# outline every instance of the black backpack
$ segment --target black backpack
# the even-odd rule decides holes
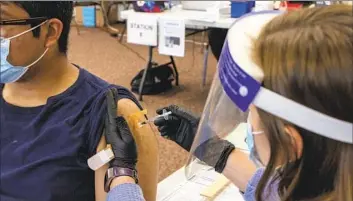
[[[143,89],[142,94],[143,95],[155,95],[166,91],[172,88],[172,83],[174,80],[174,72],[172,68],[168,65],[163,65],[159,66],[155,63],[153,63],[151,68],[148,69]],[[131,84],[131,91],[135,93],[139,93],[139,89],[143,74],[145,70],[146,69],[143,69],[132,79]]]

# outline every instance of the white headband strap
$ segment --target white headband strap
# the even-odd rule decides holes
[[[263,87],[261,87],[258,93],[253,102],[254,105],[274,115],[294,124],[307,130],[318,134],[328,138],[347,143],[353,144],[353,124],[349,122],[343,121],[329,116],[302,105],[267,89]]]

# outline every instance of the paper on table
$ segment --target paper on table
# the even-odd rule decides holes
[[[220,13],[219,8],[212,8],[214,7],[207,9],[208,10],[204,12],[196,11],[191,11],[187,19],[189,20],[203,22],[209,23],[213,23],[217,21],[220,17]],[[192,12],[194,13],[191,14],[191,12]]]
[[[161,199],[158,199],[158,201],[181,201],[185,200],[200,201],[205,201],[208,199],[200,195],[200,192],[204,190],[208,186],[212,185],[215,180],[219,178],[219,174],[213,170],[210,170],[209,167],[205,167],[202,171],[198,172],[198,174],[188,181],[181,183],[173,190]],[[213,200],[216,201],[226,201],[230,200],[237,201],[245,201],[239,192],[239,190],[232,183],[222,192]]]
[[[174,18],[170,17],[161,17],[159,20],[159,54],[163,54],[166,55],[183,57],[185,53],[185,23],[183,19],[179,19],[175,17]]]
[[[202,166],[190,180],[186,180],[185,175],[185,169],[183,168],[179,170],[165,180],[169,180],[161,183],[164,185],[159,186],[160,195],[157,200],[160,201],[181,201],[185,200],[200,201],[205,201],[208,199],[200,195],[203,190],[209,186],[211,186],[220,175],[209,167],[207,166]],[[235,145],[235,147],[242,149],[247,152],[247,146],[245,142],[246,132],[246,123],[239,125],[226,139]],[[235,185],[231,184],[223,190],[213,201],[244,201],[244,200],[238,189]],[[173,185],[172,189],[169,188]]]

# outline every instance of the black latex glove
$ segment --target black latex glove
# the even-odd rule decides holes
[[[114,89],[112,89],[107,92],[106,96],[107,104],[107,115],[105,119],[105,135],[107,144],[111,145],[114,155],[114,159],[110,163],[110,167],[116,167],[129,168],[136,171],[137,156],[138,157],[136,145],[133,137],[127,123],[125,119],[121,116],[117,117],[117,101],[115,98],[118,92]]]
[[[156,110],[157,114],[161,115],[163,112],[163,110],[170,111],[173,113],[168,116],[168,120],[166,120],[162,117],[155,120],[154,123],[157,127],[162,136],[171,140],[175,142],[182,147],[187,151],[190,151],[193,141],[197,131],[198,124],[200,119],[196,117],[190,113],[179,107],[175,105],[170,105],[170,106]]]
[[[235,148],[233,144],[226,140],[220,139],[220,138],[216,136],[214,137],[209,139],[204,142],[197,147],[193,153],[193,155],[210,166],[215,168],[215,171],[222,173],[226,165],[229,156]]]

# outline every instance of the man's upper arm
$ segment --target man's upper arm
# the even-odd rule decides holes
[[[153,131],[149,125],[139,128],[127,119],[130,115],[140,111],[137,105],[132,101],[128,99],[122,99],[118,101],[118,115],[123,116],[127,120],[132,133],[136,142],[138,150],[138,161],[137,168],[139,176],[139,184],[141,187],[146,201],[155,201],[156,197],[156,193],[158,180],[158,148],[157,139]],[[96,171],[95,175],[96,185],[96,200],[103,201],[105,200],[104,185],[104,177],[107,167],[105,166]],[[105,137],[103,136],[97,148],[97,152],[105,148],[106,146]]]

